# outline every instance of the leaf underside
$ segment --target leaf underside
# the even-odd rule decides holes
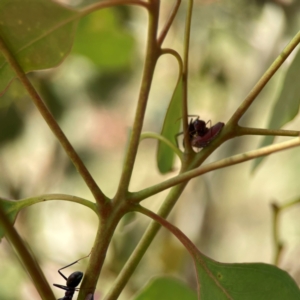
[[[50,68],[55,66],[62,62],[71,49],[75,34],[78,12],[77,12],[52,1],[46,0],[25,1],[23,0],[1,0],[0,5],[0,34],[5,43],[22,68],[26,72]],[[12,79],[16,76],[14,71],[7,62],[3,55],[0,52],[0,94],[3,92]]]
[[[167,111],[162,130],[161,135],[177,146],[176,143],[176,135],[180,129],[180,124],[179,120],[182,115],[182,109],[181,105],[182,101],[182,81],[180,75],[170,103]],[[157,163],[160,173],[164,174],[172,171],[174,162],[174,152],[170,147],[163,143],[159,141],[158,143],[157,158]]]

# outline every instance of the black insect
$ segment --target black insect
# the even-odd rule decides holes
[[[188,126],[188,130],[189,140],[192,146],[192,147],[199,148],[203,148],[207,146],[210,142],[216,138],[216,137],[221,131],[224,126],[224,123],[220,122],[219,122],[213,126],[211,126],[211,121],[206,122],[202,120],[201,120],[199,116],[194,116],[197,118],[195,119],[191,119]],[[176,134],[176,138],[177,137],[182,134],[183,134],[183,132]],[[207,124],[210,124],[210,127],[207,127]],[[183,147],[184,145],[184,140],[183,142]]]
[[[210,128],[208,130],[205,134],[201,136],[197,134],[192,137],[192,147],[201,148],[207,147],[209,143],[214,140],[221,131],[223,128],[225,124],[221,122],[218,122]]]
[[[195,116],[197,117],[195,120],[191,119],[189,124],[188,129],[190,141],[192,140],[194,136],[204,136],[209,130],[209,129],[206,125],[211,122],[210,120],[207,122],[201,120],[199,116]]]
[[[61,289],[65,290],[65,296],[62,298],[57,299],[60,300],[72,300],[74,293],[80,289],[76,288],[80,283],[83,277],[83,273],[79,271],[74,272],[67,278],[61,271],[61,270],[71,266],[78,262],[80,260],[84,258],[86,257],[84,257],[80,259],[58,270],[58,272],[66,281],[66,286],[57,284],[52,284],[55,286]]]
[[[200,119],[200,117],[196,115],[189,115],[189,117],[196,117],[196,119],[191,118],[191,119],[188,125],[188,129],[189,141],[192,142],[193,138],[196,136],[204,136],[209,130],[209,128],[207,126],[208,123],[212,123],[210,121],[206,122]],[[182,132],[176,134],[175,138],[178,147],[177,138],[178,136],[184,133]],[[184,138],[183,141],[183,147],[185,146],[184,143]]]

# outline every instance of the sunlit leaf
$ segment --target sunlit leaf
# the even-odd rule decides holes
[[[156,300],[160,299],[171,300],[197,300],[197,295],[195,291],[194,291],[181,281],[177,279],[169,277],[158,277],[160,278],[155,278],[150,281],[143,290],[139,292],[137,296],[133,297],[133,300]]]
[[[199,299],[204,300],[226,300],[230,299],[239,300],[267,300],[265,299],[280,300],[286,299],[293,300],[300,299],[300,292],[298,287],[294,280],[288,275],[288,273],[274,266],[261,263],[237,263],[227,264],[219,263],[201,255],[196,257],[196,267],[198,276],[199,292]]]
[[[182,82],[180,76],[175,89],[170,103],[167,112],[164,122],[161,134],[163,136],[175,145],[177,146],[175,138],[180,129],[180,124],[179,120],[182,115],[182,105],[181,107],[182,99]],[[157,163],[159,171],[163,174],[172,171],[174,162],[174,152],[170,147],[160,141],[158,144],[157,159]]]
[[[282,88],[278,98],[271,114],[271,118],[267,127],[271,129],[278,129],[282,127],[286,124],[294,119],[297,115],[299,110],[300,98],[300,86],[299,82],[300,74],[300,51],[299,49],[286,74]],[[274,140],[274,136],[267,136],[261,141],[260,147],[266,146],[272,144]],[[255,160],[253,164],[253,170],[255,170],[265,157],[262,157]]]
[[[131,34],[119,22],[113,10],[100,10],[83,18],[79,23],[72,53],[75,53],[83,55],[87,57],[95,63],[102,71],[108,69],[110,72],[114,70],[130,66],[133,54],[134,46],[134,40]]]
[[[53,67],[59,64],[67,55],[71,48],[75,33],[77,22],[76,17],[78,13],[55,2],[48,0],[37,0],[33,1],[15,0],[0,0],[0,33],[2,38],[25,72],[44,69]],[[15,76],[14,72],[3,56],[0,52],[0,93],[4,90],[9,83]]]

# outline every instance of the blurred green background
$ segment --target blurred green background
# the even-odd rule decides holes
[[[106,195],[113,198],[120,176],[124,153],[136,106],[145,54],[147,15],[144,10],[136,7],[122,7],[95,12],[80,22],[71,55],[58,68],[29,74],[30,79],[41,94],[67,136]],[[208,1],[195,1],[191,36],[189,86],[189,112],[214,123],[221,121],[226,123],[252,87],[300,27],[300,2],[295,0],[253,1]],[[271,263],[274,251],[271,228],[271,201],[282,203],[300,196],[299,179],[300,154],[298,148],[268,157],[255,173],[251,173],[252,161],[214,172],[191,181],[168,219],[176,225],[207,255],[220,262],[262,262]],[[16,79],[0,100],[0,192],[2,197],[17,199],[48,193],[65,193],[92,199],[91,194],[19,83]],[[90,252],[97,227],[97,217],[85,207],[62,201],[50,201],[23,210],[18,216],[16,227],[37,257],[50,283],[66,284],[56,271]],[[122,300],[130,299],[151,277],[162,274],[176,276],[195,288],[194,268],[190,256],[180,243],[165,230],[161,230],[120,298]],[[101,298],[112,284],[149,222],[145,216],[130,215],[123,220],[117,230],[109,250],[96,297]],[[143,130],[160,132],[167,107],[176,83],[178,69],[175,59],[164,55],[157,64]],[[39,299],[34,287],[5,238],[0,245],[0,300]],[[130,187],[130,191],[136,191],[176,175],[180,167],[178,161],[172,174],[160,176],[155,163],[157,142],[152,139],[141,142]],[[300,283],[300,265],[298,260],[300,249],[299,206],[284,213],[281,222],[281,236],[286,245],[280,265]],[[292,56],[277,73],[260,95],[242,120],[241,125],[265,128]],[[256,148],[262,137],[242,137],[228,142],[219,148],[208,160],[212,161]],[[186,0],[182,6],[163,46],[173,48],[182,53]],[[142,202],[146,206],[156,212],[168,191]],[[171,1],[162,1],[161,24],[166,19],[172,6]],[[66,275],[77,270],[84,271],[86,260],[64,271]],[[74,6],[83,6],[96,1],[63,1]],[[300,125],[298,117],[284,128],[296,130]],[[56,297],[63,296],[63,291],[55,288]],[[277,143],[285,138],[276,138]]]

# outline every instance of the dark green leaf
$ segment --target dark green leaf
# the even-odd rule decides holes
[[[170,103],[167,112],[164,122],[163,127],[161,134],[163,136],[177,146],[175,138],[180,129],[180,124],[179,120],[182,115],[182,105],[181,107],[182,99],[182,81],[180,76],[175,89]],[[174,152],[170,147],[160,141],[158,144],[157,159],[157,163],[159,171],[163,174],[172,171],[174,162]]]
[[[181,281],[177,279],[169,277],[161,277],[159,278],[155,278],[150,281],[147,285],[138,295],[133,298],[133,300],[190,300],[197,300],[197,295],[195,291],[194,291]]]
[[[271,129],[278,129],[280,128],[292,120],[297,116],[299,110],[300,98],[300,86],[299,82],[300,74],[300,51],[299,49],[286,74],[282,88],[278,98],[276,102],[272,112],[270,121],[267,127]],[[267,136],[261,141],[260,147],[266,146],[272,144],[275,138],[271,136]],[[265,157],[262,157],[255,160],[252,169],[255,170]]]
[[[0,33],[2,38],[25,72],[44,69],[53,67],[59,64],[67,55],[70,51],[75,33],[77,22],[77,12],[60,5],[55,2],[47,0],[23,1],[25,0],[1,0],[0,5]],[[14,72],[3,56],[0,52],[0,93],[4,90],[9,83],[15,76]]]

